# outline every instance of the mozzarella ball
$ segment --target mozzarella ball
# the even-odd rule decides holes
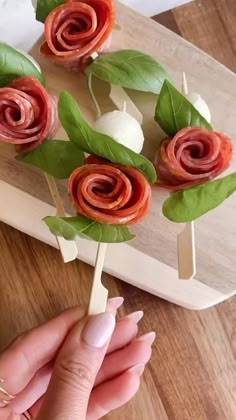
[[[200,95],[194,92],[192,92],[188,94],[188,99],[199,112],[210,124],[211,122],[211,115],[209,107]]]
[[[32,4],[32,5],[36,11],[37,5],[37,1],[39,0],[31,0]]]
[[[105,114],[95,122],[94,127],[96,131],[106,134],[113,138],[114,140],[132,150],[137,153],[140,153],[143,147],[144,139],[144,135],[141,126],[136,119],[126,112],[117,110]]]

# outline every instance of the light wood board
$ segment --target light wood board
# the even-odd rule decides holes
[[[226,132],[236,141],[235,109],[232,105],[236,96],[236,76],[216,61],[160,25],[138,14],[124,6],[117,4],[117,25],[113,36],[112,49],[131,48],[142,50],[156,57],[168,70],[173,80],[177,85],[181,85],[182,70],[186,71],[190,89],[198,92],[207,100],[212,112],[214,125],[217,129]],[[234,262],[236,253],[236,243],[235,239],[236,225],[234,221],[236,197],[232,197],[221,207],[210,214],[203,217],[196,224],[197,256],[197,281],[206,284],[213,294],[217,291],[226,296],[234,294],[236,287],[236,271]],[[152,209],[148,218],[133,229],[138,237],[128,245],[130,252],[137,251],[137,259],[142,255],[142,261],[143,267],[150,263],[150,259],[170,267],[170,272],[175,273],[168,278],[167,271],[162,282],[172,282],[172,277],[177,275],[176,235],[183,227],[169,222],[161,214],[161,203],[168,194],[154,189]],[[13,158],[13,149],[5,145],[0,145],[0,179],[44,202],[51,204],[50,196],[43,176],[37,171],[15,162]],[[63,89],[70,91],[77,99],[86,117],[92,122],[95,114],[92,103],[88,95],[85,78],[81,74],[69,73],[40,57],[37,44],[33,49],[32,54],[38,60],[47,79],[47,86],[50,91],[57,94]],[[153,158],[158,142],[164,136],[153,120],[156,99],[155,95],[130,92],[130,95],[144,115],[144,129],[146,137],[144,152],[149,158]],[[103,113],[114,108],[108,98],[110,88],[101,82],[96,82],[96,93],[102,106]],[[60,190],[65,200],[66,207],[69,212],[70,208],[66,195],[65,183],[60,183]],[[65,133],[61,130],[56,137],[65,138]],[[126,279],[136,285],[137,272],[133,279]],[[143,279],[143,284],[138,286],[144,288],[146,279]],[[190,286],[187,293],[192,294]],[[123,272],[120,276],[126,280]],[[158,285],[156,293],[160,294]],[[193,299],[186,296],[184,300]],[[158,271],[157,276],[164,274]],[[179,285],[180,291],[182,286],[180,281]],[[234,164],[231,170],[236,169]],[[119,276],[119,272],[114,273]],[[171,296],[171,286],[169,291]]]

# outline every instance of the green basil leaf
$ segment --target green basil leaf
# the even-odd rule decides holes
[[[0,87],[6,86],[10,81],[22,76],[29,76],[37,78],[42,84],[45,84],[45,79],[44,77],[29,59],[19,52],[5,43],[0,42]]]
[[[212,131],[212,127],[191,103],[187,100],[185,96],[180,93],[167,79],[164,83],[158,99],[155,114],[155,119],[156,121],[164,131],[167,134],[172,137],[179,131],[183,128],[190,126],[198,126],[203,127]]]
[[[76,168],[81,166],[84,164],[85,158],[84,153],[79,150],[74,144],[68,141],[54,140],[46,140],[39,146],[31,152],[17,156],[16,159],[25,163],[30,164],[39,168],[43,171],[57,178],[62,179],[67,179]]]
[[[79,236],[86,239],[90,239],[98,242],[111,243],[119,243],[129,241],[135,237],[129,231],[127,227],[119,225],[113,225],[103,224],[87,218],[83,216],[63,218],[57,217],[49,217],[44,218],[44,221],[47,225],[52,233],[57,236],[61,236],[68,240],[72,240]]]
[[[66,0],[38,0],[37,2],[36,15],[36,19],[41,22],[44,23],[47,17],[50,13],[53,10],[60,5],[66,2],[64,1]]]
[[[67,133],[70,140],[76,144],[79,149],[87,153],[93,154],[107,159],[112,162],[136,168],[152,183],[156,182],[156,170],[151,162],[143,156],[132,151],[128,148],[118,143],[110,137],[94,130],[83,118],[81,112],[77,103],[71,95],[67,92],[61,92],[59,99],[58,110],[61,123]]]
[[[8,85],[11,81],[15,80],[16,76],[14,75],[0,75],[0,87],[3,87]]]
[[[170,195],[170,197],[163,203],[163,214],[170,220],[177,223],[181,223],[190,222],[219,206],[236,191],[236,173],[232,173],[232,174],[217,180],[201,185],[189,188],[185,190],[176,192]]]
[[[162,87],[164,80],[168,78],[166,71],[155,59],[148,55],[136,50],[121,50],[108,54],[102,55],[98,58],[88,67],[86,71],[88,78],[94,76],[101,80],[105,81],[112,84],[136,90],[158,94]]]

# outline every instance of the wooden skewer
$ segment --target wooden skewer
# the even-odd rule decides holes
[[[103,286],[102,281],[102,275],[105,258],[106,255],[107,245],[106,243],[98,243],[97,250],[94,272],[93,281],[90,297],[88,312],[88,316],[94,315],[105,312],[107,303],[108,295],[108,290]],[[97,52],[94,52],[90,57],[94,60],[99,56]]]
[[[188,85],[187,81],[186,74],[187,73],[183,72],[182,79],[182,93],[186,96],[188,96],[189,91],[188,90]]]
[[[195,226],[193,221],[186,224],[184,228],[177,237],[178,262],[178,268],[179,278],[182,280],[191,280],[196,274],[196,259],[195,236]],[[185,72],[184,71],[182,82],[182,91],[185,96],[189,95],[188,94],[188,86]]]
[[[143,116],[142,114],[134,103],[122,87],[113,85],[111,85],[110,95],[110,98],[116,107],[120,110],[123,108],[124,101],[126,104],[126,108],[127,112],[135,118],[139,123],[141,126],[143,123]]]
[[[103,285],[101,280],[102,274],[105,258],[107,247],[107,243],[99,243],[98,246],[95,266],[94,273],[93,282],[90,299],[89,307],[88,311],[88,315],[95,315],[100,313],[105,312],[106,308],[108,295],[108,291]]]
[[[66,263],[75,260],[78,255],[78,251],[76,242],[74,241],[68,241],[66,240],[62,237],[56,236],[57,242],[64,262]],[[45,175],[51,195],[53,199],[56,209],[56,215],[59,217],[66,217],[66,214],[62,200],[56,184],[55,179],[54,177],[45,173]]]

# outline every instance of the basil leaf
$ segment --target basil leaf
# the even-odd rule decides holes
[[[155,59],[148,55],[136,50],[122,50],[103,55],[98,58],[88,67],[86,71],[88,79],[94,76],[101,80],[105,81],[112,84],[136,90],[158,94],[159,94],[164,81],[164,80],[168,78],[166,71]]]
[[[155,114],[155,120],[165,132],[167,134],[172,137],[179,131],[183,128],[190,126],[198,126],[203,127],[212,131],[212,127],[191,103],[187,100],[185,96],[180,93],[167,79],[164,83],[158,99]]]
[[[10,81],[22,76],[29,76],[37,78],[42,84],[45,84],[45,80],[43,76],[29,59],[19,52],[5,43],[0,42],[0,87],[6,86]]]
[[[51,217],[49,216],[43,219],[49,228],[52,233],[57,236],[61,236],[68,240],[73,240],[78,236],[82,237],[86,239],[91,239],[98,242],[111,243],[119,243],[129,241],[135,237],[129,231],[127,227],[119,225],[113,225],[103,224],[95,221],[83,216],[75,217],[62,218],[58,217]]]
[[[222,178],[202,185],[189,188],[185,190],[176,192],[170,195],[170,197],[164,202],[162,210],[164,215],[170,220],[177,223],[181,223],[190,222],[219,206],[230,196],[236,191],[236,173],[232,173],[232,174]]]
[[[11,81],[15,80],[16,76],[14,75],[0,75],[0,87],[3,87],[8,85]]]
[[[64,91],[60,94],[58,107],[59,117],[62,125],[71,141],[78,146],[79,149],[87,153],[93,154],[107,159],[112,162],[136,168],[151,182],[154,183],[157,177],[155,168],[151,162],[143,156],[136,153],[124,146],[118,143],[110,137],[94,130],[83,118],[81,112],[77,103],[69,93]]]
[[[38,0],[37,2],[36,15],[36,19],[41,22],[44,23],[47,17],[53,9],[66,2],[63,0]]]
[[[46,140],[39,146],[31,152],[17,156],[16,159],[25,163],[30,164],[39,168],[48,174],[52,175],[56,178],[62,179],[66,179],[70,176],[74,169],[84,164],[85,158],[84,153],[79,150],[75,145],[68,141],[54,140]]]

